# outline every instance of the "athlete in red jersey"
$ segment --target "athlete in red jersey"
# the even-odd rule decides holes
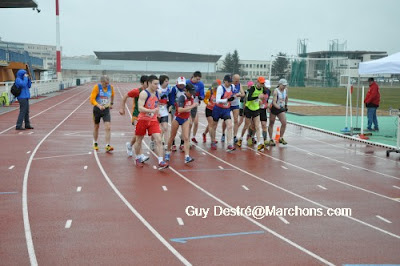
[[[156,144],[156,153],[158,157],[159,165],[159,169],[163,169],[169,166],[166,162],[163,161],[163,149],[161,139],[161,134],[160,125],[158,121],[158,115],[159,111],[158,102],[159,100],[157,91],[159,84],[159,80],[155,75],[151,75],[148,79],[148,88],[140,93],[138,103],[139,112],[138,121],[135,132],[136,136],[135,150],[136,156],[136,162],[137,166],[143,166],[142,156],[140,156],[141,152],[142,141],[144,136],[147,130],[148,136],[153,136],[154,141]]]
[[[185,163],[189,163],[195,160],[189,156],[189,152],[190,146],[189,139],[190,123],[189,119],[191,114],[191,110],[197,107],[199,103],[195,103],[193,96],[195,94],[195,90],[194,86],[190,83],[188,83],[185,88],[184,94],[180,96],[175,104],[176,108],[175,118],[172,122],[170,140],[169,138],[167,152],[165,156],[165,160],[168,161],[170,160],[170,154],[173,141],[177,133],[179,126],[182,126],[182,136],[184,141]]]

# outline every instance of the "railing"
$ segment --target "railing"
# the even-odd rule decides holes
[[[39,96],[58,91],[63,89],[72,87],[76,86],[77,79],[68,79],[61,82],[57,80],[42,80],[32,81],[32,85],[30,89],[31,94],[31,98],[35,98]],[[0,82],[0,95],[5,92],[8,96],[10,104],[16,99],[10,92],[12,86],[15,82]],[[89,77],[87,78],[80,78],[80,83],[81,85],[86,83],[91,82],[91,78]]]

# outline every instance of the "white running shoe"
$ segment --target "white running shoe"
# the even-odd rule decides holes
[[[142,153],[141,159],[143,163],[149,160],[150,157],[143,154]]]
[[[133,155],[132,147],[130,143],[131,142],[126,142],[126,150],[129,157],[132,157]]]

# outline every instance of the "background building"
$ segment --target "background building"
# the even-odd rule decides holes
[[[197,71],[201,71],[205,80],[209,79],[211,80],[216,78],[216,63],[222,55],[197,54],[160,51],[132,51],[110,52],[102,52],[94,51],[96,57],[92,56],[80,57],[64,57],[62,61],[62,66],[63,76],[68,78],[73,77],[79,78],[81,76],[85,77],[90,76],[97,79],[101,74],[106,74],[116,81],[137,81],[142,74],[166,74],[172,79],[176,78],[180,76],[190,77],[193,72]]]

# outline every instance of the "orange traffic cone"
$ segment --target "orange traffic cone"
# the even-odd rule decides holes
[[[278,142],[280,138],[280,128],[278,125],[275,137],[275,141],[277,141]]]

